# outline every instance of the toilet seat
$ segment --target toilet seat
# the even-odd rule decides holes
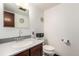
[[[43,49],[50,51],[53,51],[55,48],[49,45],[45,45],[44,44]]]
[[[49,45],[44,45],[43,48],[43,52],[49,54],[54,54],[56,52],[54,51],[55,49],[53,46]]]

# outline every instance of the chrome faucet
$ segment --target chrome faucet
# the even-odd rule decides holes
[[[20,29],[19,32],[19,36],[17,37],[17,41],[21,40],[22,39],[21,36],[22,33]]]

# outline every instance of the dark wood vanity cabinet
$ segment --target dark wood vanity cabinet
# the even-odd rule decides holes
[[[42,49],[42,44],[38,44],[40,45],[37,45],[27,50],[21,52],[15,55],[16,56],[42,56],[43,50],[42,52],[43,47]]]
[[[30,49],[30,56],[42,56],[42,51],[43,53],[42,48],[42,44],[40,44]]]
[[[14,56],[29,56],[29,50],[25,50],[25,51],[19,53]]]
[[[14,14],[9,12],[4,11],[4,27],[14,27]]]

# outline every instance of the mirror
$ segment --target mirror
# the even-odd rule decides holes
[[[14,14],[13,18],[14,17],[14,19],[12,19],[10,18],[10,19],[9,18],[6,18],[6,19],[9,19],[11,21],[14,20],[13,24],[12,24],[12,22],[7,22],[8,21],[4,22],[5,25],[7,25],[7,26],[4,26],[4,27],[10,27],[11,25],[13,25],[13,27],[15,27],[15,28],[29,28],[29,9],[27,7],[24,7],[25,5],[22,5],[22,4],[20,5],[15,3],[4,3],[4,11],[10,14],[11,13]],[[4,21],[5,21],[5,17],[4,17]],[[9,25],[7,25],[8,23]],[[22,5],[22,6],[21,5]],[[4,15],[5,15],[5,14]],[[7,16],[6,16],[7,17]]]

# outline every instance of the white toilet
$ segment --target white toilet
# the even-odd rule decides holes
[[[53,56],[55,53],[55,48],[53,46],[49,45],[47,40],[44,36],[44,38],[38,38],[36,39],[44,40],[43,45],[43,54],[44,56],[48,55],[49,56]]]
[[[45,45],[43,46],[43,50],[44,56],[45,54],[51,56],[55,54],[55,48],[53,46],[49,45]]]

